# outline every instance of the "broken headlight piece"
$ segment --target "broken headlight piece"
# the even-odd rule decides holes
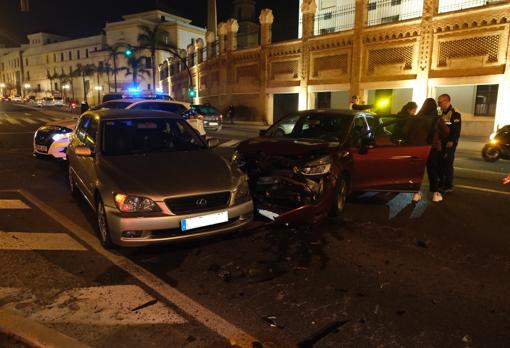
[[[308,176],[324,175],[330,172],[331,166],[331,156],[325,156],[313,161],[306,164],[297,170],[302,174]]]

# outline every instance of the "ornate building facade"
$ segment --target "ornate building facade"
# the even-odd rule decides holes
[[[232,104],[238,109],[239,120],[273,123],[287,112],[315,108],[346,108],[351,95],[359,95],[368,103],[377,104],[380,99],[389,100],[387,112],[396,112],[405,102],[413,100],[420,104],[428,97],[436,97],[442,93],[450,93],[454,104],[464,115],[463,135],[486,135],[496,127],[509,123],[510,61],[509,37],[510,27],[510,1],[482,2],[464,6],[461,0],[453,0],[455,6],[447,6],[446,0],[430,0],[418,1],[421,8],[417,17],[400,19],[394,16],[385,23],[376,16],[370,17],[370,11],[394,3],[386,0],[353,0],[352,27],[345,30],[343,26],[325,32],[317,29],[316,22],[324,19],[324,12],[319,13],[315,0],[304,0],[301,5],[301,39],[272,43],[271,30],[274,18],[271,10],[265,8],[259,16],[261,45],[252,48],[237,49],[238,22],[234,19],[218,24],[218,36],[208,32],[206,42],[196,42],[188,47],[188,61],[190,66],[192,84],[198,92],[196,102],[208,101],[223,109]],[[178,99],[186,99],[186,92],[190,84],[189,74],[179,62],[166,61],[161,67],[161,84]],[[395,1],[395,5],[402,6],[403,1]],[[415,9],[417,0],[411,0]]]

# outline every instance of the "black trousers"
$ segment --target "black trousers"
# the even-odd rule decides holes
[[[429,184],[430,192],[438,192],[440,187],[440,164],[442,152],[435,149],[431,149],[428,159],[427,164],[427,172],[429,180]]]
[[[457,143],[453,143],[455,144],[450,148],[446,148],[446,144],[443,144],[443,150],[441,154],[440,169],[440,182],[439,184],[441,189],[445,190],[453,188],[454,166],[455,155]]]

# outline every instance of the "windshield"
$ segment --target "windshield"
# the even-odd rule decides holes
[[[102,151],[104,155],[120,155],[141,154],[167,152],[192,151],[207,148],[206,144],[202,141],[198,134],[184,121],[174,119],[162,118],[155,118],[153,119],[137,119],[104,121],[103,126],[102,138],[103,140]]]
[[[204,116],[214,115],[218,115],[221,113],[215,107],[206,105],[193,105],[192,108],[198,112],[200,114]]]
[[[91,110],[96,111],[96,110],[113,109],[124,109],[133,103],[130,101],[110,101],[102,104],[100,104],[91,109]]]
[[[334,141],[339,142],[345,139],[352,124],[353,116],[347,115],[328,113],[313,113],[309,114],[298,114],[290,115],[282,119],[267,131],[266,136],[279,137],[318,139],[328,141]]]

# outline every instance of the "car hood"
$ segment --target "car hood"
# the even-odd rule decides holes
[[[79,119],[68,119],[51,122],[50,122],[45,125],[49,126],[52,126],[65,127],[73,130],[74,131],[76,127],[78,120]]]
[[[109,181],[114,183],[116,189],[128,194],[147,196],[157,200],[161,200],[169,197],[193,195],[208,192],[230,191],[234,189],[237,177],[226,160],[208,149],[196,151],[122,156],[101,157],[99,165],[100,173],[107,175],[103,182]]]
[[[260,137],[248,140],[247,140],[240,143],[237,150],[247,156],[257,156],[262,153],[266,155],[301,157],[306,157],[317,154],[330,152],[333,150],[338,148],[339,144],[338,142],[330,142],[312,139],[291,139],[267,137]]]

